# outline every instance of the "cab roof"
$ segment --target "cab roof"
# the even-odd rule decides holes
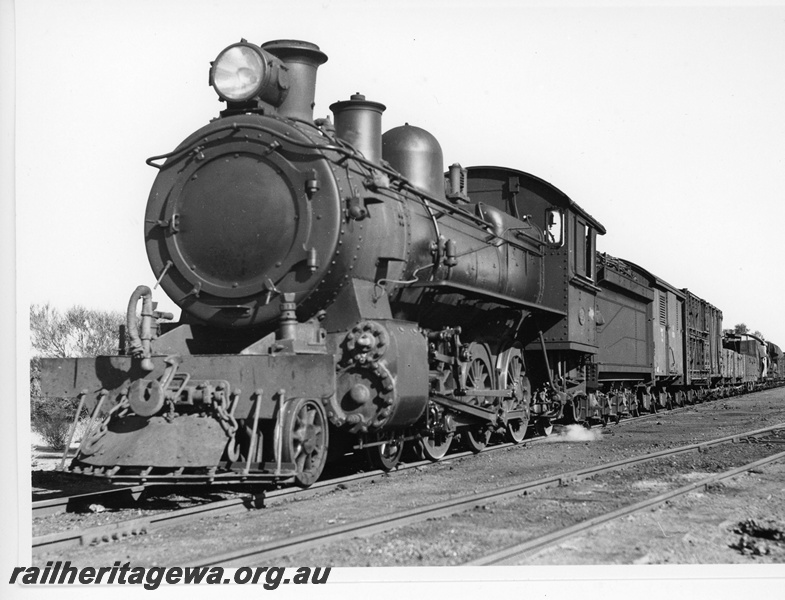
[[[557,207],[569,209],[587,220],[598,233],[603,234],[607,233],[605,227],[562,191],[555,186],[543,179],[529,173],[507,167],[495,166],[472,166],[467,169],[470,177],[474,173],[485,171],[488,176],[495,178],[501,178],[513,175],[517,176],[521,186],[546,199]]]

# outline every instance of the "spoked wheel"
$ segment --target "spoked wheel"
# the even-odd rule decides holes
[[[472,343],[470,350],[472,358],[466,369],[465,384],[468,394],[467,402],[477,405],[481,405],[490,398],[482,396],[471,397],[471,390],[488,390],[493,389],[493,373],[490,353],[485,345]],[[491,435],[491,431],[483,426],[465,429],[463,439],[469,450],[476,453],[482,451],[487,445]]]
[[[392,440],[366,449],[367,454],[369,461],[373,467],[387,472],[392,470],[399,464],[404,448],[404,443],[396,440]]]
[[[281,450],[281,461],[295,464],[297,471],[295,478],[296,484],[302,487],[308,487],[317,481],[322,472],[327,458],[328,440],[328,429],[325,412],[320,402],[310,399],[301,398],[288,401],[283,410],[280,446]]]
[[[508,441],[517,444],[523,441],[527,432],[528,424],[528,419],[525,420],[521,419],[513,419],[508,421],[505,428],[505,436]]]
[[[468,429],[464,431],[464,441],[467,449],[475,453],[481,452],[487,445],[490,439],[491,431],[486,429],[478,429]]]
[[[449,449],[453,439],[453,434],[436,433],[428,436],[423,436],[420,441],[420,445],[424,458],[435,462],[440,460],[445,456]]]
[[[521,442],[526,435],[529,422],[530,408],[531,388],[528,378],[524,376],[525,368],[520,349],[514,347],[506,351],[503,359],[499,385],[500,389],[514,389],[517,398],[509,398],[504,400],[504,409],[506,413],[513,411],[524,411],[524,417],[508,420],[505,429],[505,436],[508,441],[516,444]]]
[[[418,442],[417,446],[423,458],[433,461],[439,461],[447,454],[454,437],[453,427],[450,416],[430,401],[427,410],[427,428],[422,432],[422,436]]]

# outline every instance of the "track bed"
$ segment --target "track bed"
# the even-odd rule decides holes
[[[194,564],[202,557],[269,540],[281,538],[443,500],[472,492],[536,479],[662,449],[694,443],[785,422],[785,392],[782,388],[690,407],[676,413],[662,413],[649,418],[581,433],[594,441],[574,441],[555,435],[549,443],[521,446],[433,465],[426,469],[412,469],[377,477],[374,484],[356,483],[302,501],[280,504],[261,511],[210,518],[119,542],[69,550],[66,557],[75,564],[106,563],[122,558],[136,565],[171,564],[171,556],[178,556],[178,564]],[[557,496],[570,491],[570,487],[544,490],[510,503],[522,503],[509,511],[499,504],[389,532],[333,544],[320,549],[275,560],[277,565],[311,564],[343,566],[461,564],[515,542],[516,536],[535,534],[538,528],[562,526],[565,518],[585,519],[594,507],[603,510],[604,500],[619,493],[605,493],[618,481],[630,492],[648,492],[646,481],[657,480],[647,469],[663,468],[653,465],[628,469],[610,475],[605,489],[590,489],[579,499]],[[648,538],[637,538],[617,542],[614,554],[597,556],[600,563],[631,563],[647,555]],[[666,460],[682,461],[697,474],[726,468],[729,460],[714,457],[713,451]],[[736,444],[725,446],[740,464],[750,457],[737,451],[756,451],[757,444]],[[738,509],[752,518],[760,518],[767,510],[739,503]],[[36,556],[37,563],[64,557],[52,553]],[[557,564],[572,564],[572,557],[560,562],[560,552],[549,555]],[[756,560],[740,553],[743,560]],[[704,562],[717,562],[708,555]],[[768,454],[782,450],[779,445]]]

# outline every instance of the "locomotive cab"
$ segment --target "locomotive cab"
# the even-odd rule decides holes
[[[558,419],[565,416],[562,409],[553,409],[555,405],[566,406],[569,413],[566,418],[580,421],[601,416],[592,399],[586,367],[597,350],[596,335],[596,295],[599,290],[595,278],[595,258],[596,236],[605,234],[605,228],[558,188],[531,174],[508,168],[480,166],[468,168],[468,193],[472,201],[483,203],[523,221],[545,232],[542,248],[543,271],[546,277],[537,302],[563,317],[550,319],[546,315],[525,323],[526,353],[530,376],[535,380],[547,382],[547,387],[558,390],[558,400],[549,404],[544,400],[539,412]],[[553,395],[543,387],[543,395],[553,399]]]

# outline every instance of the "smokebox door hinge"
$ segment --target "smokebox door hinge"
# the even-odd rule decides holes
[[[145,223],[150,223],[162,228],[168,229],[168,233],[173,234],[179,232],[179,222],[180,214],[174,213],[170,219],[152,220],[146,220]]]

